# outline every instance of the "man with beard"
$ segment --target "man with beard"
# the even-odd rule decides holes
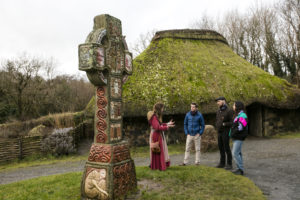
[[[224,168],[229,170],[232,169],[232,157],[231,150],[229,144],[229,132],[232,124],[233,116],[233,111],[227,106],[225,97],[221,96],[215,100],[219,108],[216,114],[216,127],[218,134],[218,145],[220,153],[220,161],[218,165],[215,167],[220,168]],[[227,159],[227,166],[226,163],[226,157]]]
[[[202,115],[198,110],[198,105],[195,103],[191,103],[191,111],[188,112],[185,117],[184,122],[184,127],[185,135],[187,135],[186,143],[186,147],[184,161],[180,166],[184,166],[188,164],[189,157],[191,148],[193,142],[195,145],[195,152],[196,150],[195,159],[195,164],[198,165],[200,164],[200,155],[201,139],[201,135],[203,134],[205,127],[204,119]]]

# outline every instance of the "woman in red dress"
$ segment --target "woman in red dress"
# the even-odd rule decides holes
[[[162,170],[166,170],[166,168],[170,166],[170,159],[168,154],[168,150],[163,130],[164,131],[168,130],[171,126],[172,127],[176,126],[172,120],[167,123],[162,123],[162,116],[164,105],[161,103],[156,103],[153,108],[153,111],[149,111],[147,115],[148,121],[150,125],[151,130],[149,142],[150,146],[150,158],[151,162],[150,167],[153,170],[157,169]]]

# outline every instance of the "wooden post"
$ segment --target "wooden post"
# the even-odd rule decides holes
[[[18,138],[19,146],[19,159],[21,160],[23,157],[23,152],[22,141],[22,137],[20,137]]]

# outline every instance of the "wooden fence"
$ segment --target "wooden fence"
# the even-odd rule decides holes
[[[0,138],[0,163],[14,160],[23,158],[30,155],[41,152],[41,136],[36,136],[32,137],[28,137],[10,138]]]
[[[41,153],[42,141],[43,140],[42,136],[24,136],[26,137],[12,138],[0,138],[0,163],[2,163],[18,159],[23,159],[24,157],[32,155],[32,154]],[[79,125],[74,128],[70,134],[73,138],[73,147],[77,150],[81,139],[86,136],[85,135],[86,123],[80,123]]]

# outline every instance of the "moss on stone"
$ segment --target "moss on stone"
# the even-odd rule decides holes
[[[258,102],[275,106],[285,105],[294,94],[295,86],[290,84],[286,81],[270,74],[253,65],[234,53],[230,47],[225,43],[218,40],[207,40],[191,38],[173,38],[169,37],[159,37],[153,40],[146,50],[134,59],[134,70],[132,75],[123,87],[123,100],[125,104],[125,115],[138,115],[143,114],[152,107],[155,102],[160,101],[164,102],[167,106],[167,113],[185,113],[189,108],[190,102],[197,102],[201,105],[200,109],[207,113],[215,112],[215,108],[211,110],[208,105],[214,103],[214,99],[219,96],[225,96],[228,101],[240,100],[249,104],[253,102]]]
[[[85,108],[84,111],[85,118],[92,118],[94,117],[95,109],[95,96],[93,96]]]

